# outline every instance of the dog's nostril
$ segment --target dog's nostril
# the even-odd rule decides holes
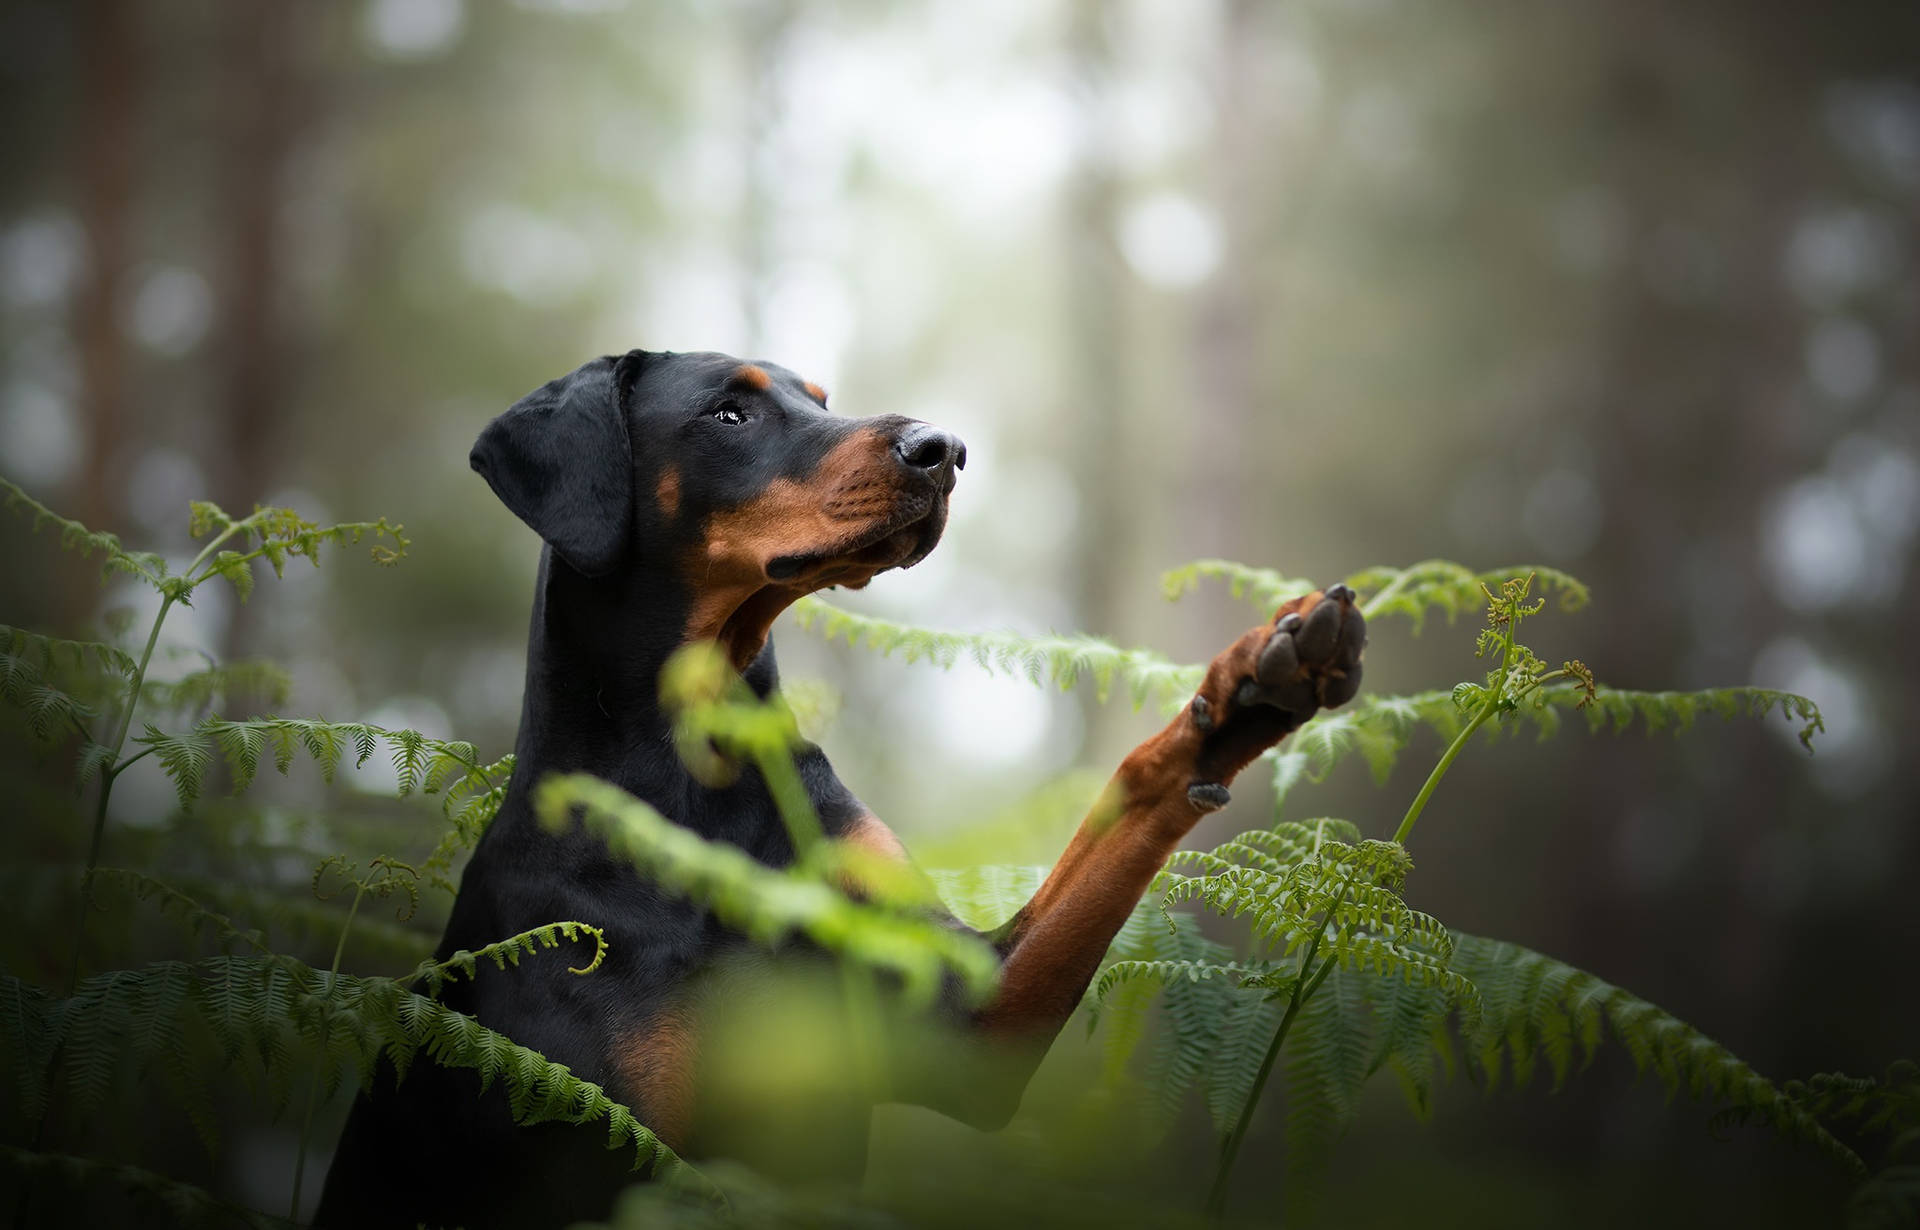
[[[949,433],[930,425],[920,424],[908,429],[895,443],[895,452],[906,465],[919,469],[935,470],[964,464],[965,450],[960,441]]]

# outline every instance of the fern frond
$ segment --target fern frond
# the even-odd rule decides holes
[[[1624,731],[1637,721],[1650,733],[1686,730],[1699,717],[1764,718],[1775,712],[1804,724],[1799,738],[1810,747],[1813,736],[1824,728],[1817,704],[1804,696],[1760,688],[1740,687],[1681,692],[1644,692],[1596,686],[1590,697],[1582,687],[1547,685],[1525,695],[1515,707],[1502,712],[1487,737],[1528,727],[1543,740],[1559,731],[1564,710],[1581,709],[1590,731]],[[1285,759],[1286,780],[1278,783],[1282,793],[1300,779],[1321,782],[1347,754],[1361,753],[1377,781],[1383,781],[1415,734],[1426,728],[1443,741],[1451,741],[1466,724],[1463,702],[1469,709],[1485,698],[1475,684],[1465,691],[1432,690],[1397,696],[1362,697],[1341,711],[1320,714],[1302,726],[1274,756],[1277,779]]]
[[[545,825],[558,828],[579,821],[660,886],[708,908],[721,920],[763,944],[774,945],[797,933],[846,958],[899,975],[909,998],[923,1004],[930,1002],[949,973],[956,976],[971,999],[984,1000],[998,980],[998,962],[990,946],[916,913],[902,913],[854,900],[831,884],[810,877],[798,868],[777,870],[760,863],[731,843],[711,842],[670,821],[620,788],[584,774],[550,776],[535,789],[534,806]]]
[[[1263,998],[1264,991],[1242,990],[1227,979],[1176,979],[1165,983],[1160,998],[1160,1027],[1153,1037],[1142,1076],[1150,1095],[1155,1128],[1163,1130],[1175,1120],[1189,1091],[1197,1089],[1205,1093],[1229,1005],[1242,997]],[[1202,936],[1196,927],[1169,932],[1162,929],[1159,945],[1165,959],[1212,965],[1226,965],[1233,957],[1232,951]]]
[[[459,854],[474,847],[497,814],[504,800],[515,761],[512,753],[461,775],[446,786],[442,806],[448,825],[440,841],[420,866],[422,877],[451,894],[457,890],[450,877],[452,862]]]
[[[131,655],[114,645],[104,642],[63,639],[0,624],[0,653],[35,663],[43,673],[62,667],[103,670],[129,678],[135,673],[136,664]]]
[[[263,754],[271,745],[277,770],[287,772],[298,750],[305,750],[329,782],[343,759],[363,766],[384,741],[400,774],[399,796],[431,789],[461,792],[461,806],[470,804],[472,794],[489,792],[496,786],[488,772],[498,766],[482,766],[472,745],[463,741],[434,739],[406,729],[389,729],[366,723],[332,723],[320,719],[262,718],[238,721],[209,716],[184,733],[170,736],[150,725],[133,741],[149,746],[175,786],[184,808],[200,795],[204,773],[216,751],[226,759],[237,791],[252,783]]]
[[[1591,596],[1587,585],[1561,570],[1535,565],[1522,565],[1477,572],[1449,560],[1429,560],[1402,568],[1373,567],[1349,576],[1345,582],[1363,596],[1362,609],[1369,621],[1400,614],[1412,620],[1416,634],[1422,630],[1428,612],[1442,610],[1450,624],[1463,612],[1475,611],[1484,603],[1484,589],[1499,590],[1505,582],[1531,576],[1544,592],[1557,592],[1561,609],[1570,613],[1587,605]]]
[[[405,556],[410,543],[399,526],[384,519],[320,526],[288,508],[260,506],[243,518],[234,518],[209,501],[195,501],[192,505],[189,532],[195,538],[218,533],[217,542],[237,537],[244,548],[218,551],[191,581],[193,587],[216,575],[230,581],[242,603],[251,595],[254,582],[250,564],[264,557],[277,575],[284,575],[285,564],[292,558],[306,558],[317,567],[321,548],[326,545],[355,545],[370,537],[374,562],[391,566]]]
[[[1310,581],[1287,577],[1268,569],[1253,567],[1230,560],[1207,558],[1194,561],[1164,572],[1160,578],[1163,595],[1171,601],[1197,590],[1203,580],[1219,579],[1227,582],[1231,596],[1236,599],[1245,599],[1268,616],[1282,603],[1309,593],[1317,587]]]
[[[1124,686],[1136,709],[1151,701],[1183,701],[1202,681],[1204,668],[1176,664],[1151,651],[1121,648],[1099,638],[1056,634],[1031,637],[1010,633],[961,633],[917,627],[846,611],[811,595],[798,600],[792,608],[800,626],[831,641],[843,640],[851,646],[863,644],[886,657],[898,653],[908,662],[927,661],[947,670],[964,659],[994,674],[1067,690],[1083,680],[1091,680],[1098,700],[1106,701],[1116,684]]]
[[[1718,1043],[1662,1009],[1584,971],[1515,944],[1458,934],[1452,967],[1479,989],[1483,1015],[1473,1038],[1474,1058],[1490,1089],[1499,1083],[1503,1062],[1510,1064],[1515,1083],[1525,1083],[1532,1076],[1536,1056],[1544,1053],[1560,1082],[1577,1062],[1589,1063],[1603,1038],[1603,1022],[1643,1072],[1652,1071],[1672,1095],[1684,1088],[1697,1098],[1714,1098],[1765,1122],[1786,1137],[1811,1143],[1858,1176],[1867,1170],[1858,1155],[1830,1134],[1802,1104],[1785,1094]]]
[[[1482,585],[1497,589],[1506,580],[1533,575],[1543,589],[1558,592],[1563,611],[1578,610],[1590,601],[1588,586],[1565,572],[1540,566],[1519,566],[1477,572],[1449,560],[1428,560],[1402,568],[1378,565],[1345,577],[1345,583],[1362,595],[1362,611],[1370,621],[1400,614],[1412,620],[1416,633],[1422,630],[1428,613],[1438,608],[1451,623],[1460,614],[1478,609],[1483,601]],[[1197,589],[1202,580],[1226,580],[1232,598],[1247,600],[1263,614],[1270,617],[1277,606],[1320,588],[1316,583],[1228,560],[1203,558],[1168,571],[1161,576],[1162,592],[1171,600]]]
[[[474,977],[479,961],[490,961],[503,972],[510,965],[517,967],[522,956],[534,955],[539,949],[554,950],[564,941],[570,943],[591,937],[595,947],[591,959],[582,967],[569,967],[568,973],[588,975],[600,967],[610,949],[604,931],[592,925],[576,921],[561,921],[530,929],[472,951],[460,948],[444,961],[423,960],[406,981],[424,983],[430,996],[436,996],[445,984],[456,976]]]
[[[164,894],[172,895],[161,903],[163,915],[178,919],[189,940],[210,932],[221,939],[264,935],[268,930],[304,944],[335,943],[347,916],[338,905],[320,901],[288,884],[284,893],[231,881],[173,874],[165,881],[129,869],[101,868],[94,875],[99,884],[116,884],[136,899],[152,900]],[[369,950],[411,964],[421,960],[435,943],[431,934],[362,912],[352,923],[353,952],[365,955]]]
[[[1270,973],[1273,967],[1267,963],[1242,964],[1238,962],[1215,963],[1191,960],[1120,960],[1110,964],[1102,971],[1093,988],[1095,1002],[1103,1002],[1116,988],[1133,981],[1168,983],[1181,979],[1197,982],[1213,978],[1225,979],[1239,986],[1252,976]]]
[[[284,704],[291,691],[291,679],[284,669],[269,661],[244,660],[209,667],[189,674],[174,682],[146,681],[142,687],[142,701],[156,708],[171,711],[188,711],[206,709],[218,699],[224,701],[241,696],[269,705]]]
[[[60,516],[30,496],[21,487],[0,476],[0,507],[27,515],[34,533],[49,528],[58,534],[62,548],[88,558],[97,553],[103,556],[103,573],[122,572],[139,577],[160,590],[168,579],[165,559],[154,552],[137,552],[126,549],[115,534],[91,531],[78,521]]]
[[[1371,1072],[1374,1047],[1366,976],[1340,966],[1333,968],[1322,986],[1303,1003],[1285,1046],[1287,1174],[1286,1199],[1296,1219],[1302,1219],[1319,1201],[1328,1155],[1357,1115],[1359,1093]]]
[[[163,1054],[172,1062],[184,1063],[179,1020],[189,1005],[228,1060],[255,1054],[276,1114],[286,1104],[294,1034],[319,1052],[313,1059],[326,1072],[352,1062],[364,1082],[371,1079],[377,1056],[384,1051],[402,1075],[421,1052],[446,1066],[474,1068],[485,1086],[500,1080],[519,1123],[607,1121],[611,1147],[633,1148],[636,1168],[651,1163],[657,1172],[682,1165],[669,1149],[600,1087],[394,980],[329,974],[265,949],[259,937],[166,884],[134,871],[103,869],[94,880],[119,886],[199,929],[248,943],[260,950],[245,957],[225,956],[192,965],[173,961],[84,979],[74,997],[50,1008],[44,997],[0,981],[6,1004],[27,1024],[52,1022],[31,1036],[42,1038],[53,1067],[64,1070],[70,1099],[77,1107],[97,1106],[115,1077],[130,1064],[147,1065]],[[591,934],[600,952],[598,931],[580,924],[559,923],[518,935],[443,963],[427,963],[414,972],[434,985],[486,958],[505,965],[525,953]],[[25,1089],[34,1083],[26,1074],[16,1074]]]
[[[1811,751],[1813,735],[1825,730],[1818,704],[1805,696],[1758,687],[1731,687],[1688,692],[1644,692],[1598,687],[1585,707],[1590,731],[1609,726],[1616,732],[1629,728],[1637,717],[1650,734],[1672,727],[1676,733],[1689,729],[1698,716],[1710,715],[1726,720],[1745,718],[1763,719],[1776,711],[1788,720],[1802,723],[1799,740]],[[1542,690],[1546,703],[1564,708],[1578,706],[1580,698],[1577,688]]]

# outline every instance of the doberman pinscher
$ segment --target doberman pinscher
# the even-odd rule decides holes
[[[939,541],[965,446],[947,431],[899,415],[850,420],[827,412],[825,391],[780,367],[717,354],[636,352],[597,359],[531,393],[485,427],[470,460],[505,505],[543,538],[515,768],[505,800],[466,868],[439,957],[561,918],[603,926],[610,952],[597,973],[578,978],[557,955],[448,986],[446,1002],[606,1088],[677,1150],[739,1157],[749,1137],[804,1166],[862,1166],[871,1086],[824,1132],[819,1099],[784,1133],[775,1110],[759,1121],[753,1097],[789,1059],[773,1039],[759,1074],[728,1085],[710,1051],[718,1023],[756,1016],[757,999],[716,1010],[703,989],[712,970],[753,965],[755,946],[695,905],[661,890],[579,826],[553,833],[537,823],[529,796],[544,774],[580,770],[611,781],[708,840],[732,843],[767,865],[790,865],[794,848],[763,781],[749,769],[722,787],[701,784],[679,758],[659,693],[662,665],[689,642],[715,641],[760,697],[778,687],[769,625],[800,595],[917,564]],[[1172,850],[1204,815],[1225,805],[1234,775],[1323,706],[1342,704],[1358,690],[1365,625],[1348,590],[1339,586],[1289,602],[1214,659],[1189,706],[1123,760],[1104,796],[1032,899],[989,938],[1002,958],[998,990],[983,1008],[947,1007],[947,1019],[976,1043],[977,1061],[943,1048],[938,1078],[902,1070],[878,1098],[922,1103],[983,1128],[1005,1124],[1048,1045],[1078,1005],[1110,942]],[[498,1087],[483,1096],[472,1073],[421,1063],[400,1084],[385,1070],[354,1105],[316,1219],[323,1225],[549,1226],[605,1215],[630,1173],[630,1153],[606,1149],[604,1128],[515,1127]],[[796,763],[824,832],[904,862],[901,843],[839,780],[818,747],[802,747]],[[728,1135],[720,1105],[750,1129]]]

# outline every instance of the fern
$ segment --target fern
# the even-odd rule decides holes
[[[407,981],[425,984],[430,995],[437,995],[443,986],[456,976],[474,977],[479,962],[490,961],[503,972],[510,966],[517,967],[523,956],[535,955],[539,950],[556,950],[562,942],[571,943],[590,937],[595,945],[593,956],[583,967],[569,967],[568,972],[582,977],[600,968],[610,947],[601,928],[577,921],[562,921],[530,929],[472,951],[460,948],[444,961],[425,961],[418,966]]]
[[[1357,1116],[1360,1091],[1373,1070],[1374,1045],[1368,995],[1369,975],[1343,966],[1332,967],[1323,986],[1304,1000],[1296,1024],[1287,1039],[1285,1061],[1287,1112],[1285,1135],[1290,1184],[1286,1190],[1287,1202],[1298,1215],[1313,1209],[1322,1194],[1322,1179],[1333,1147]]]
[[[0,654],[32,663],[43,673],[65,666],[77,669],[97,669],[128,677],[134,673],[136,664],[132,656],[116,646],[105,642],[71,640],[53,637],[0,624]]]
[[[170,711],[201,711],[219,701],[230,703],[232,698],[246,697],[268,705],[285,704],[291,690],[291,677],[278,664],[262,661],[242,661],[207,667],[171,682],[145,681],[142,691],[142,702],[153,708]]]
[[[0,698],[21,709],[28,729],[37,740],[52,740],[56,735],[79,734],[86,745],[93,742],[89,724],[97,717],[97,709],[49,681],[46,674],[58,664],[57,646],[87,644],[82,642],[61,642],[8,628],[8,647],[0,653]]]
[[[1451,624],[1459,615],[1480,605],[1484,588],[1496,588],[1510,580],[1533,576],[1547,589],[1559,592],[1562,610],[1576,611],[1590,602],[1590,590],[1576,578],[1558,570],[1536,566],[1518,566],[1477,573],[1449,560],[1431,560],[1401,568],[1383,566],[1366,569],[1346,577],[1344,583],[1363,595],[1362,609],[1369,621],[1396,614],[1408,617],[1419,633],[1430,610],[1440,609]],[[1219,559],[1202,559],[1168,571],[1161,576],[1162,592],[1171,600],[1195,590],[1204,579],[1226,580],[1232,597],[1249,601],[1268,616],[1277,606],[1320,588],[1311,581],[1286,577],[1274,571]]]
[[[1719,1099],[1744,1115],[1765,1121],[1784,1136],[1809,1142],[1858,1175],[1866,1172],[1860,1157],[1830,1134],[1801,1102],[1783,1092],[1719,1044],[1667,1012],[1591,974],[1515,944],[1469,936],[1456,936],[1455,967],[1478,987],[1484,1011],[1469,1051],[1489,1090],[1500,1083],[1504,1067],[1517,1085],[1528,1082],[1544,1056],[1559,1087],[1577,1063],[1589,1063],[1603,1039],[1603,1026],[1628,1052],[1641,1072],[1652,1072],[1672,1095],[1684,1089],[1694,1097]]]
[[[899,976],[911,1000],[930,1003],[949,974],[958,978],[961,988],[975,1003],[985,999],[997,980],[997,962],[991,948],[971,936],[953,931],[918,913],[902,913],[852,899],[834,885],[813,877],[803,865],[779,871],[761,864],[734,845],[706,841],[615,786],[583,774],[548,777],[535,788],[534,809],[548,828],[559,828],[578,821],[666,890],[684,896],[712,911],[718,919],[762,943],[773,946],[798,934],[848,959]]]
[[[887,657],[899,653],[906,662],[928,661],[945,670],[966,659],[991,673],[1067,690],[1083,680],[1091,680],[1097,698],[1105,702],[1117,684],[1125,687],[1135,709],[1153,701],[1183,701],[1203,679],[1203,668],[1176,664],[1151,651],[1121,648],[1099,638],[1053,634],[1027,638],[1013,633],[963,633],[922,628],[849,612],[810,595],[793,604],[799,625],[828,639],[865,646]]]
[[[258,934],[139,871],[101,869],[95,883],[114,886],[180,920],[192,932],[248,945],[254,955],[217,957],[200,963],[160,962],[135,970],[115,970],[85,980],[70,1000],[58,1001],[8,975],[0,975],[0,1000],[34,1046],[13,1057],[16,1083],[43,1098],[52,1080],[63,1079],[69,1105],[81,1113],[100,1104],[116,1079],[159,1062],[187,1075],[189,1056],[180,1022],[190,1009],[228,1061],[254,1054],[276,1112],[287,1104],[284,1074],[293,1071],[289,1031],[317,1051],[312,1071],[329,1073],[350,1062],[367,1083],[383,1051],[402,1075],[422,1052],[444,1066],[475,1069],[484,1087],[503,1082],[517,1123],[607,1121],[610,1147],[632,1147],[637,1167],[651,1163],[657,1171],[682,1165],[669,1149],[598,1086],[392,979],[330,974],[268,949]],[[595,957],[574,973],[589,975],[604,956],[604,936],[581,923],[554,923],[439,962],[423,962],[412,974],[434,990],[456,975],[470,976],[480,960],[516,965],[521,956],[587,936],[595,939]]]
[[[62,548],[86,558],[99,554],[103,559],[103,574],[122,572],[137,576],[158,588],[168,576],[167,563],[158,553],[128,551],[114,534],[90,530],[80,522],[60,516],[30,496],[15,483],[0,476],[0,507],[21,513],[27,517],[34,532],[50,529],[58,535]]]
[[[470,742],[434,739],[408,729],[389,729],[362,722],[331,723],[320,719],[263,718],[240,721],[209,717],[182,734],[168,734],[149,724],[134,741],[150,749],[174,784],[182,807],[190,806],[203,793],[205,774],[216,754],[225,759],[236,793],[249,787],[270,752],[274,768],[285,774],[300,751],[308,754],[329,782],[343,762],[363,767],[385,743],[399,777],[399,796],[416,792],[445,794],[451,809],[470,805],[474,794],[488,794],[505,781],[495,782],[502,764],[483,765]]]

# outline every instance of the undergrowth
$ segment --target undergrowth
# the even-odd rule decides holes
[[[136,1098],[166,1103],[211,1160],[256,1122],[297,1121],[286,1218],[298,1220],[318,1123],[385,1058],[400,1075],[422,1060],[467,1069],[504,1088],[517,1121],[596,1123],[653,1183],[633,1190],[615,1221],[621,1225],[887,1222],[873,1202],[781,1190],[728,1167],[690,1167],[605,1090],[438,1001],[441,988],[481,966],[562,960],[573,977],[594,978],[608,950],[600,919],[563,919],[436,961],[414,911],[452,896],[461,863],[500,806],[514,764],[463,742],[357,722],[213,711],[240,698],[283,706],[291,685],[271,662],[212,663],[168,684],[147,678],[167,615],[216,582],[246,601],[262,572],[360,543],[378,565],[398,564],[411,544],[385,520],[320,526],[278,507],[238,516],[195,502],[188,520],[200,550],[184,568],[60,516],[0,479],[4,505],[113,577],[132,577],[160,599],[146,628],[112,620],[97,639],[70,639],[0,624],[0,690],[16,740],[40,765],[64,764],[64,792],[21,784],[17,802],[53,809],[66,833],[21,874],[41,959],[0,973],[0,1077],[13,1093],[0,1164],[17,1194],[16,1223],[57,1219],[64,1193],[114,1191],[127,1208],[172,1224],[289,1224],[176,1174],[178,1153],[135,1154],[100,1130]],[[1249,1127],[1276,1073],[1286,1088],[1286,1205],[1311,1209],[1326,1162],[1373,1077],[1391,1071],[1416,1114],[1429,1114],[1437,1082],[1462,1069],[1486,1086],[1563,1085],[1611,1045],[1667,1087],[1718,1103],[1717,1126],[1754,1120],[1823,1152],[1860,1181],[1847,1213],[1854,1227],[1906,1225],[1920,1204],[1920,1084],[1910,1063],[1870,1081],[1832,1075],[1777,1086],[1678,1017],[1595,975],[1512,943],[1458,933],[1407,903],[1413,829],[1458,756],[1511,729],[1685,729],[1700,718],[1788,716],[1810,747],[1822,717],[1807,698],[1747,687],[1683,693],[1611,690],[1581,662],[1545,663],[1519,637],[1550,599],[1570,611],[1590,600],[1579,580],[1538,566],[1482,572],[1434,561],[1349,576],[1370,621],[1485,613],[1477,644],[1488,674],[1446,689],[1362,699],[1313,721],[1264,759],[1277,796],[1273,822],[1205,849],[1179,851],[1121,932],[1083,1007],[1103,1039],[1106,1076],[1163,1132],[1192,1098],[1205,1104],[1220,1144],[1203,1214],[1222,1217]],[[800,725],[786,701],[757,702],[715,653],[681,656],[666,681],[680,751],[697,776],[718,781],[748,762],[765,778],[793,837],[794,865],[771,869],[729,845],[707,842],[610,784],[575,774],[537,784],[535,809],[552,825],[578,818],[653,881],[768,948],[805,940],[929,1003],[944,986],[977,1004],[993,994],[995,963],[986,945],[931,920],[936,894],[967,924],[990,931],[1027,900],[1046,869],[995,865],[920,875],[823,836],[792,763]],[[890,656],[992,672],[1173,709],[1192,692],[1202,668],[1088,637],[954,634],[861,616],[809,597],[795,610],[801,627]],[[437,798],[437,834],[424,854],[332,847],[350,824],[295,826],[279,807],[226,803],[208,793],[247,794],[264,773],[310,762],[323,780],[378,758],[393,766],[398,796]],[[1423,730],[1447,746],[1395,828],[1282,816],[1301,790],[1356,754],[1382,779]],[[149,756],[171,782],[180,812],[124,834],[129,866],[102,861],[116,783]],[[1264,610],[1315,586],[1262,569],[1208,559],[1167,574],[1169,598],[1216,579]],[[1236,944],[1208,938],[1195,909],[1238,922]],[[1877,1140],[1877,1171],[1858,1151]]]

